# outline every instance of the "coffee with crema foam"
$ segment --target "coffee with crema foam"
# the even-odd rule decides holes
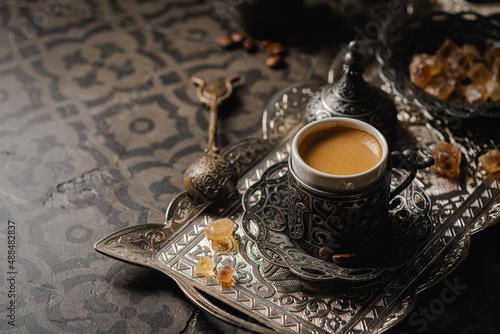
[[[334,175],[352,175],[361,173],[370,169],[376,165],[382,159],[383,151],[381,145],[374,136],[365,131],[348,127],[340,126],[333,126],[330,128],[322,129],[306,136],[298,148],[299,155],[307,165],[322,172]]]

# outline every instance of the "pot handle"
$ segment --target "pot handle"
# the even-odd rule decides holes
[[[390,200],[391,200],[409,185],[414,179],[418,170],[430,167],[434,165],[435,161],[432,157],[428,156],[422,159],[418,157],[418,152],[414,150],[407,149],[402,152],[396,151],[391,152],[391,160],[392,168],[398,168],[407,170],[409,173],[403,181],[394,189],[390,193]]]

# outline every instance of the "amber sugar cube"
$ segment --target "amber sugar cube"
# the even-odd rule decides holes
[[[438,175],[449,178],[458,178],[460,171],[461,153],[458,148],[451,144],[446,142],[438,142],[435,146],[432,152],[432,156],[435,160],[435,164],[433,168],[434,172]]]
[[[455,87],[454,83],[449,81],[446,77],[441,76],[437,76],[432,78],[424,89],[427,92],[443,100],[447,99],[450,94],[454,91]]]
[[[214,273],[215,263],[213,259],[207,256],[201,256],[199,260],[195,269],[195,275],[209,277],[214,276]]]
[[[235,224],[231,219],[226,218],[222,218],[208,223],[205,229],[205,234],[210,241],[217,243],[221,243],[225,244],[229,243],[233,235],[234,228]]]
[[[442,75],[448,79],[457,82],[459,82],[467,78],[467,71],[464,69],[460,67],[447,67],[443,70]]]
[[[489,98],[493,101],[497,101],[500,100],[500,83],[496,81],[490,80],[486,85],[487,94]]]
[[[474,45],[469,43],[466,43],[462,45],[462,49],[464,53],[471,57],[473,59],[477,59],[482,58],[481,54],[478,48]]]
[[[472,60],[472,56],[465,52],[461,49],[457,49],[449,55],[446,59],[446,63],[449,67],[456,68],[467,69]]]
[[[411,81],[418,87],[423,89],[428,93],[440,99],[456,103],[477,104],[500,100],[500,48],[495,46],[488,47],[483,57],[480,50],[474,44],[464,43],[461,47],[449,39],[445,39],[434,55],[420,53],[413,55],[409,68]]]
[[[485,64],[481,63],[476,63],[471,66],[468,72],[468,76],[474,83],[484,85],[490,80],[491,76],[491,72]]]
[[[487,90],[485,86],[478,84],[472,84],[465,86],[464,90],[463,90],[465,98],[468,103],[473,104],[483,103],[487,101]]]
[[[234,275],[234,268],[230,266],[224,265],[219,268],[217,275],[217,280],[222,283],[229,286],[233,286],[234,284],[233,273]]]
[[[431,79],[431,67],[427,64],[422,56],[417,54],[413,56],[409,67],[410,71],[410,78],[413,83],[420,88],[424,88]]]
[[[420,56],[420,60],[424,62],[429,68],[431,76],[434,76],[440,73],[442,69],[441,63],[436,56],[424,53],[419,55]]]
[[[500,48],[499,48],[495,46],[491,46],[487,48],[484,55],[484,58],[486,62],[491,67],[496,59],[500,59]]]
[[[494,80],[495,81],[500,82],[500,58],[497,58],[493,63],[491,66],[491,76],[490,80]]]
[[[437,51],[436,53],[437,57],[443,60],[447,59],[452,53],[459,49],[458,45],[449,39],[446,39],[440,46]]]
[[[492,150],[487,153],[480,156],[479,159],[484,169],[489,173],[494,173],[500,171],[500,150]]]

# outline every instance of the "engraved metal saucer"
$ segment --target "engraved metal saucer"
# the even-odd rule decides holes
[[[432,221],[429,216],[431,208],[431,202],[424,190],[413,183],[391,202],[392,206],[389,212],[389,223],[383,239],[377,246],[377,256],[356,265],[348,266],[342,266],[313,257],[294,243],[287,233],[288,197],[287,162],[280,162],[268,168],[263,174],[260,181],[251,186],[245,193],[242,200],[243,212],[241,225],[244,232],[256,245],[258,251],[265,260],[274,265],[288,268],[296,275],[303,279],[318,281],[342,280],[347,281],[367,281],[375,278],[385,271],[394,270],[410,261],[417,251],[428,239],[433,228]],[[404,171],[394,169],[393,185],[399,177],[404,177]]]

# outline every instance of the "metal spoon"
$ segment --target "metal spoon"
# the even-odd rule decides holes
[[[194,76],[192,80],[197,86],[197,95],[200,101],[209,107],[209,116],[208,147],[205,151],[205,154],[187,167],[183,179],[186,190],[195,200],[200,199],[204,201],[217,201],[223,199],[235,190],[238,179],[237,172],[233,164],[218,154],[219,150],[216,145],[218,106],[226,99],[230,96],[233,91],[233,87],[232,82],[240,79],[240,75],[236,74],[226,79],[224,83],[220,80],[214,80],[207,83],[202,79]]]

